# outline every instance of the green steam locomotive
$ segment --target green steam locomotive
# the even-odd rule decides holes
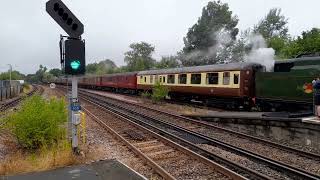
[[[289,111],[312,110],[313,98],[313,82],[320,77],[320,56],[316,57],[301,57],[293,59],[278,61],[276,61],[274,68],[274,72],[256,72],[255,78],[256,96],[255,100],[258,108],[262,111]]]

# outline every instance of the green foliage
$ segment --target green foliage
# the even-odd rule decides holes
[[[169,89],[165,86],[160,83],[161,82],[156,82],[154,86],[153,85],[153,89],[151,97],[154,102],[158,102],[162,100],[168,95]]]
[[[288,30],[287,26],[288,22],[287,18],[283,15],[281,13],[281,9],[279,8],[272,8],[268,13],[258,24],[254,26],[253,31],[253,33],[262,35],[266,41],[268,46],[269,47],[273,48],[275,51],[276,56],[280,57],[278,58],[283,58],[283,56],[281,53],[282,49],[286,46],[289,40]]]
[[[35,76],[36,74],[36,78],[38,82],[44,82],[45,73],[47,70],[48,69],[44,66],[40,65],[39,68],[40,69],[36,72]]]
[[[46,73],[47,69],[45,66],[41,65],[40,65],[38,70],[37,70],[35,74],[29,74],[27,75],[25,80],[29,82],[34,83],[45,82],[49,80],[53,77],[50,73],[50,76],[47,72]]]
[[[61,72],[63,71],[57,68],[53,68],[55,69],[51,69],[49,72],[50,74],[56,77],[60,77],[63,73]]]
[[[159,63],[158,61],[156,64],[156,68],[160,69],[173,68],[179,67],[180,64],[177,58],[177,56],[169,56],[165,57],[162,57]]]
[[[25,76],[18,71],[12,71],[11,74],[11,79],[14,80],[24,80],[25,78]],[[4,72],[0,74],[0,80],[9,80],[10,78],[10,72],[8,71],[9,72]]]
[[[282,57],[287,58],[293,58],[301,54],[318,54],[320,51],[320,29],[316,28],[311,29],[313,30],[302,32],[302,35],[297,37],[298,38],[289,41],[286,46],[282,49],[281,53]]]
[[[116,65],[112,60],[107,59],[102,61],[101,61],[98,63],[92,63],[87,65],[86,68],[86,73],[89,74],[101,75],[104,74],[109,74],[117,72],[118,67]]]
[[[8,117],[7,122],[9,122],[8,126],[16,137],[21,146],[28,149],[34,149],[39,148],[45,146],[50,146],[56,144],[59,139],[64,138],[66,131],[64,127],[64,123],[66,122],[67,118],[66,104],[63,99],[51,99],[47,101],[40,96],[36,95],[29,98],[23,102],[20,110],[16,113],[12,114]]]
[[[30,84],[26,82],[23,84],[23,88],[24,92],[26,92],[30,90]]]
[[[283,49],[288,45],[289,40],[284,38],[278,37],[274,37],[270,38],[267,42],[268,47],[272,47],[275,51],[275,55],[280,58],[283,58],[283,55],[281,54]]]
[[[218,45],[222,38],[219,38],[216,33],[219,32],[227,32],[232,40],[229,41],[235,40],[239,30],[236,27],[239,21],[237,17],[232,15],[232,11],[229,10],[228,4],[217,1],[212,1],[214,2],[209,2],[207,6],[203,8],[202,12],[202,16],[198,20],[198,22],[191,27],[188,32],[184,40],[184,46],[183,51],[179,53],[181,61],[184,66],[192,66],[199,65],[214,64],[219,61],[219,57],[215,57],[218,55],[214,47]],[[225,45],[228,46],[229,42]]]
[[[132,49],[131,50],[125,53],[125,58],[124,60],[127,64],[127,70],[130,71],[138,71],[152,69],[150,68],[154,67],[155,61],[152,57],[152,53],[154,52],[155,48],[154,46],[145,42],[142,42],[138,43],[133,43],[128,46]]]
[[[253,32],[257,34],[258,33],[262,35],[266,40],[268,40],[274,37],[285,38],[285,40],[288,36],[288,29],[287,25],[288,21],[285,16],[281,14],[281,9],[279,8],[272,8],[268,13],[257,25],[255,25]]]
[[[144,91],[146,92],[142,92],[141,95],[143,98],[150,98],[152,94],[148,91]]]

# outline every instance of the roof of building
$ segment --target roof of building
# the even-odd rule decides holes
[[[230,64],[225,64],[209,65],[201,66],[185,67],[177,68],[163,69],[155,70],[141,71],[137,74],[140,75],[149,75],[154,74],[152,75],[163,74],[168,74],[187,73],[205,72],[224,71],[243,70],[253,69],[252,68],[252,67],[261,66],[260,64],[254,63],[228,63]]]

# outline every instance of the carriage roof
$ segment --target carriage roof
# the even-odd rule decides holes
[[[224,71],[243,70],[248,70],[254,68],[252,67],[257,67],[262,66],[262,65],[255,63],[231,63],[227,64],[223,64],[209,65],[201,66],[185,67],[177,68],[163,69],[155,70],[141,71],[137,74],[140,75],[147,75],[168,74],[187,73],[206,72]]]

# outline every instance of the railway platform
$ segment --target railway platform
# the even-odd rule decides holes
[[[44,180],[42,179],[51,180],[55,180],[59,179],[68,180],[102,180],[106,179],[119,180],[127,179],[125,180],[145,180],[146,178],[131,169],[120,162],[116,160],[103,160],[101,161],[97,161],[90,164],[67,167],[42,172],[25,174],[21,175],[2,177],[0,175],[0,179],[11,180]]]
[[[313,117],[312,113],[310,112],[297,113],[277,112],[250,112],[216,111],[211,111],[209,112],[196,114],[198,113],[188,114],[181,114],[184,116],[195,119],[198,119],[211,121],[228,122],[231,120],[237,120],[237,122],[255,123],[255,122],[268,123],[272,122],[277,123],[286,122],[311,123],[317,122],[317,119],[320,123],[320,119]],[[312,119],[314,121],[308,121],[309,119],[311,120]]]
[[[206,114],[193,114],[183,115],[186,117],[212,123],[216,123],[242,132],[254,135],[261,136],[268,138],[276,139],[280,141],[293,142],[302,146],[306,146],[315,148],[320,150],[320,144],[318,138],[320,135],[320,119],[314,116],[309,113],[297,113],[293,114],[285,113],[248,112],[226,112],[228,111],[220,112],[209,112]]]

